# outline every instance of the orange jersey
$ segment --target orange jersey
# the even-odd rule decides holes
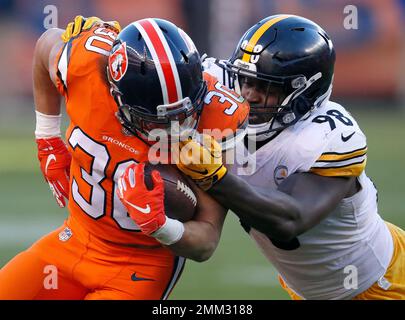
[[[207,133],[214,137],[217,141],[221,143],[223,150],[226,149],[232,148],[236,142],[244,136],[248,125],[249,105],[243,98],[224,86],[213,76],[207,73],[204,73],[204,80],[206,81],[208,89],[204,102],[203,108],[198,125],[198,131],[202,133]]]
[[[66,133],[67,144],[72,156],[70,184],[71,188],[68,208],[70,213],[69,219],[79,223],[92,234],[105,240],[122,244],[153,245],[160,244],[153,238],[142,234],[138,226],[129,216],[116,194],[116,181],[130,163],[147,161],[149,146],[140,139],[123,133],[122,127],[115,115],[118,107],[110,93],[106,77],[107,58],[116,34],[108,29],[96,26],[71,40],[62,48],[56,60],[58,73],[57,88],[65,96],[67,112],[70,119],[70,124]],[[246,127],[249,109],[248,104],[231,92],[220,86],[212,76],[204,75],[208,85],[208,92],[200,119],[198,130],[216,128],[229,129],[225,136],[234,135],[237,129]],[[218,133],[214,138],[221,139],[225,138]]]

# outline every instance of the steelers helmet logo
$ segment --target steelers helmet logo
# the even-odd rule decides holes
[[[126,43],[125,42],[120,44],[116,50],[109,56],[109,70],[111,78],[115,81],[118,81],[122,79],[126,72],[128,67],[128,60],[126,47]]]
[[[287,167],[283,165],[280,165],[276,167],[274,171],[274,180],[276,185],[279,186],[282,182],[284,179],[288,177],[288,169]]]

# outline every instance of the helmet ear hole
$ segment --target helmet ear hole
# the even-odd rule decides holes
[[[142,75],[146,75],[146,69],[145,62],[143,61],[141,61],[140,66],[140,72]]]
[[[304,96],[303,95],[299,95],[298,97],[291,102],[291,108],[297,115],[302,116],[304,115],[311,109],[312,105],[310,101]]]

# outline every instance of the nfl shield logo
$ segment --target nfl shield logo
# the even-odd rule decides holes
[[[63,242],[66,242],[72,235],[72,231],[67,227],[59,233],[59,240]]]

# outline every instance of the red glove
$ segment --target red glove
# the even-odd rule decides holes
[[[145,234],[150,235],[161,228],[165,224],[166,220],[164,205],[164,183],[158,171],[153,171],[151,175],[153,182],[153,190],[148,190],[144,182],[144,169],[145,165],[142,163],[137,165],[133,164],[129,165],[118,181],[118,188],[117,193],[121,201],[126,208],[130,216],[138,225]]]
[[[48,183],[59,206],[62,208],[66,206],[65,198],[69,199],[69,182],[70,170],[71,156],[61,138],[55,137],[56,138],[39,139],[35,139],[38,147],[38,158],[40,162],[41,170],[45,179]]]

